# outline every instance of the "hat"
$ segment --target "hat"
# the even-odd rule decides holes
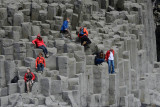
[[[40,37],[40,34],[38,33],[37,37]]]

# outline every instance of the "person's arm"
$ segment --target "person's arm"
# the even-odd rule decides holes
[[[68,28],[68,22],[66,21],[65,20],[64,25],[65,30],[69,29]]]
[[[43,59],[44,63],[44,67],[46,67],[46,63],[44,57]]]
[[[86,35],[88,36],[88,32],[85,28]]]
[[[35,66],[37,69],[37,65],[38,63],[37,64],[38,60],[38,56],[36,59]]]
[[[38,39],[35,39],[31,42],[34,44],[36,44],[36,40]]]
[[[28,73],[25,73],[24,77],[25,83],[27,81],[26,74]]]
[[[43,45],[46,47],[45,43],[44,42],[42,38]]]
[[[113,55],[114,57],[114,53],[115,53],[113,49]]]
[[[107,51],[105,56],[105,60],[108,61],[108,55],[109,51]]]
[[[31,72],[32,76],[32,80],[36,79],[35,78],[35,75]]]

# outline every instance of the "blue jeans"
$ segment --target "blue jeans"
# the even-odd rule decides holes
[[[108,70],[110,74],[111,72],[113,75],[114,71],[114,60],[108,60]],[[111,71],[111,65],[112,67],[112,73]]]
[[[43,71],[44,69],[44,64],[41,63],[37,65],[38,71]]]
[[[38,47],[38,48],[42,49],[45,55],[49,52],[48,51],[47,48],[43,45]]]
[[[102,63],[106,60],[98,58],[95,60],[95,65],[97,65]]]

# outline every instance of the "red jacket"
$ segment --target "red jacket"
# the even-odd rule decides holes
[[[27,77],[28,73],[25,73],[24,77],[25,83],[27,81]],[[32,76],[32,79],[30,80],[34,80],[35,79],[35,75],[31,72],[30,72]]]
[[[88,38],[88,31],[85,29],[87,28],[83,28],[84,35],[82,36],[87,36]],[[80,38],[83,37],[79,35],[79,34],[78,32],[78,37]]]
[[[46,67],[46,65],[44,57],[37,57],[36,60],[36,68],[37,66],[37,65],[41,63],[45,65],[43,66]]]
[[[36,38],[36,39],[32,41],[32,43],[37,45],[37,47],[39,47],[43,45],[46,47],[46,46],[43,41],[44,40],[40,41],[40,40]]]
[[[109,49],[106,53],[105,58],[105,59],[108,63],[108,59],[110,55],[110,51]],[[112,52],[114,57],[114,50]]]
[[[32,41],[32,43],[37,45],[37,47],[39,47],[43,45],[46,47],[46,46],[43,41],[43,38],[40,42],[40,40],[36,38],[36,39]],[[37,37],[40,37],[40,34],[38,34]]]

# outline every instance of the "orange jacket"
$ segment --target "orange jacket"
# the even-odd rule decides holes
[[[46,67],[46,65],[44,57],[37,57],[36,60],[36,68],[37,66],[37,65],[41,63],[45,65],[43,66]]]
[[[83,36],[87,36],[88,37],[88,31],[86,30],[86,28],[83,28],[84,35]],[[78,37],[81,38],[82,36],[80,36],[80,34],[78,33]],[[79,31],[79,32],[81,32]],[[80,28],[81,29],[81,28]]]
[[[29,76],[28,77],[28,73],[25,73],[24,78],[25,82],[26,82]],[[35,79],[35,75],[31,72],[30,72],[32,76],[32,79],[30,80],[34,80]]]
[[[110,51],[109,49],[106,53],[105,58],[105,59],[108,63],[108,59],[110,55]],[[114,57],[114,50],[112,52]]]

